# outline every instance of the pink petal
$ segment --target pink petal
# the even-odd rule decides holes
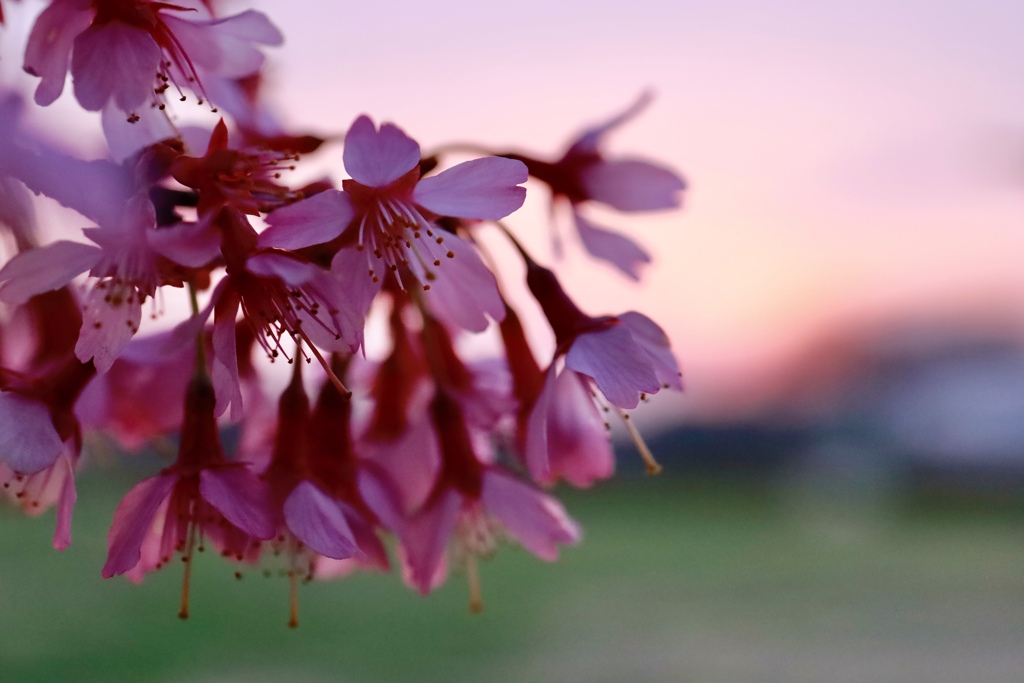
[[[174,262],[187,267],[197,268],[207,265],[220,255],[220,234],[209,222],[201,221],[194,223],[185,222],[149,230],[146,235],[150,248],[155,252]]]
[[[129,112],[146,104],[155,83],[155,77],[161,58],[160,48],[147,32],[119,21],[113,21],[100,26],[93,25],[75,39],[71,65],[75,95],[82,107],[91,111],[100,111],[111,98],[121,110]]]
[[[293,535],[314,551],[324,556],[336,559],[343,559],[362,554],[357,545],[352,532],[338,503],[323,493],[309,481],[301,481],[284,501],[283,510],[286,525]]]
[[[24,137],[31,149],[16,145],[6,146],[0,157],[3,172],[17,178],[36,194],[43,194],[80,213],[100,225],[115,225],[120,219],[124,203],[135,193],[134,182],[122,167],[105,160],[83,161],[72,157],[53,147],[19,132],[18,137],[19,143]],[[0,128],[8,124],[3,107],[0,102]]]
[[[622,325],[615,325],[579,335],[572,345],[565,359],[566,366],[592,378],[609,402],[622,408],[632,409],[638,405],[640,393],[656,393],[661,387],[647,354],[635,342],[630,331]]]
[[[257,539],[265,540],[275,537],[276,529],[270,506],[268,489],[264,483],[242,466],[231,466],[220,469],[203,469],[200,474],[200,495],[223,515],[232,524],[242,531]]]
[[[108,578],[131,570],[141,560],[141,547],[152,524],[155,515],[162,502],[169,496],[178,479],[176,475],[166,474],[144,480],[130,490],[122,500],[116,510],[108,538],[108,557],[102,571],[103,578]]]
[[[485,472],[481,499],[484,505],[525,548],[543,560],[554,561],[558,555],[558,545],[569,545],[577,543],[582,536],[578,525],[571,519],[558,501],[509,476],[490,470]]]
[[[141,296],[134,288],[126,287],[127,292],[122,292],[121,297],[108,301],[111,290],[114,286],[110,280],[98,283],[91,289],[83,304],[83,320],[80,335],[75,347],[76,357],[84,363],[92,359],[99,373],[106,373],[119,355],[122,349],[131,339],[138,330],[141,320]]]
[[[526,189],[518,185],[528,179],[527,167],[521,161],[497,157],[488,157],[465,162],[442,172],[438,175],[421,179],[414,191],[414,201],[437,215],[488,220],[495,220],[503,218],[521,207],[525,199]]]
[[[372,120],[364,114],[354,122],[346,135],[343,156],[344,166],[351,177],[360,184],[370,187],[383,187],[404,175],[417,166],[420,160],[420,146],[395,125],[388,123],[382,124],[378,133]]]
[[[51,466],[63,450],[63,443],[54,426],[48,408],[42,403],[11,392],[0,391],[0,460],[8,465],[13,471],[23,474],[32,474]]]
[[[648,317],[635,311],[631,311],[617,316],[619,321],[629,329],[638,345],[646,351],[652,363],[658,379],[664,387],[682,391],[683,387],[678,365],[674,355],[671,350],[669,340],[663,329]]]
[[[576,225],[582,242],[585,248],[592,256],[609,262],[633,280],[639,280],[639,267],[651,261],[650,255],[632,240],[624,235],[617,232],[602,228],[583,218],[578,212],[574,212]]]
[[[360,495],[384,528],[396,534],[404,528],[406,516],[404,503],[390,480],[375,468],[376,467],[361,467],[357,476],[357,483]]]
[[[284,40],[282,33],[263,13],[252,10],[248,10],[239,14],[211,22],[212,25],[217,27],[218,33],[231,36],[235,38],[270,46],[277,46],[282,44]]]
[[[296,312],[302,328],[313,344],[324,350],[346,353],[356,353],[362,344],[366,312],[366,308],[346,291],[343,279],[335,271],[327,271],[315,266],[315,271],[309,281],[302,286],[302,291],[320,306],[315,317],[309,312],[302,309]]]
[[[162,140],[176,137],[178,134],[165,113],[156,108],[143,107],[134,112],[140,117],[133,122],[129,122],[124,112],[109,100],[102,110],[101,121],[110,157],[120,163],[142,149]]]
[[[37,226],[32,196],[24,184],[14,178],[8,177],[0,177],[0,225],[14,236],[15,244],[19,251],[25,250],[35,243]]]
[[[441,467],[441,459],[435,433],[427,419],[418,419],[410,423],[406,431],[400,438],[390,441],[379,441],[367,439],[360,442],[360,453],[368,461],[375,464],[386,475],[404,513],[410,513],[423,505],[434,486]]]
[[[601,161],[585,168],[581,175],[581,181],[587,193],[592,200],[604,203],[620,211],[628,212],[676,208],[682,203],[680,195],[686,186],[685,182],[671,170],[645,161],[636,160]]]
[[[177,353],[182,348],[187,345],[194,345],[197,336],[204,328],[215,307],[219,302],[224,292],[230,291],[234,299],[236,312],[238,304],[237,294],[231,286],[230,278],[223,278],[216,286],[206,307],[197,314],[189,317],[171,329],[169,333],[161,339],[158,347],[163,352],[169,354]]]
[[[443,245],[455,255],[451,258],[442,257],[440,266],[433,269],[436,273],[436,279],[428,280],[421,264],[417,261],[409,262],[422,282],[430,284],[430,289],[424,292],[425,299],[436,316],[446,322],[472,332],[481,332],[487,328],[491,319],[499,323],[505,316],[505,304],[498,290],[494,276],[471,245],[455,235],[446,234]]]
[[[57,522],[53,542],[55,550],[64,550],[70,546],[72,540],[71,531],[71,523],[73,510],[77,499],[77,494],[74,476],[74,466],[71,459],[67,454],[67,448],[70,444],[70,440],[66,445],[65,455],[53,466],[63,469],[64,478],[61,488],[56,512]]]
[[[571,154],[588,155],[597,153],[602,139],[606,135],[641,114],[654,98],[650,91],[645,91],[640,94],[636,100],[623,111],[613,116],[609,120],[593,126],[579,135],[571,147],[567,156]]]
[[[12,304],[21,304],[38,294],[59,289],[67,284],[76,276],[92,268],[102,256],[102,251],[95,246],[82,243],[66,241],[59,241],[48,245],[20,253],[8,262],[0,271],[0,300]]]
[[[240,14],[213,21],[199,21],[166,14],[162,15],[164,22],[178,41],[191,62],[221,77],[234,79],[250,75],[259,70],[263,63],[264,55],[251,44],[260,43],[268,45],[279,45],[283,40],[283,36],[264,14],[250,10]]]
[[[261,252],[250,257],[246,262],[246,270],[251,273],[263,277],[278,277],[288,285],[299,287],[313,280],[321,269],[312,262],[278,252]]]
[[[425,596],[443,580],[446,546],[456,526],[461,508],[461,500],[459,494],[449,490],[413,518],[407,521],[400,537],[404,563],[404,577],[407,582]]]
[[[212,382],[215,390],[216,400],[215,415],[220,416],[231,406],[230,417],[231,421],[240,421],[243,416],[242,396],[238,371],[235,323],[237,312],[240,302],[239,296],[234,289],[226,288],[215,306],[215,320],[212,337],[214,356],[212,364]]]
[[[554,391],[556,376],[555,366],[553,364],[547,371],[543,386],[534,403],[527,420],[524,450],[524,457],[527,468],[535,481],[544,484],[553,483],[554,479],[550,470],[547,422],[550,404]]]
[[[75,38],[89,27],[95,15],[95,11],[88,0],[56,0],[43,10],[37,19],[29,36],[25,54],[24,71],[42,78],[35,92],[35,102],[41,106],[47,106],[57,99],[62,92],[67,74],[69,59]]]
[[[553,478],[563,478],[578,487],[586,487],[613,474],[615,462],[608,429],[593,400],[582,376],[571,370],[566,370],[558,376],[548,412],[547,427],[550,467]]]
[[[258,244],[260,248],[276,248],[292,250],[327,242],[339,236],[352,220],[355,212],[351,201],[347,194],[336,190],[327,190],[307,199],[276,210],[269,214],[266,219],[269,227],[259,235]]]

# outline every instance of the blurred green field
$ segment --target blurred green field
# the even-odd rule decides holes
[[[300,591],[300,628],[287,629],[287,581],[250,572],[237,582],[233,566],[203,555],[195,563],[191,620],[176,619],[182,568],[173,565],[138,585],[100,578],[107,526],[120,496],[133,482],[127,473],[92,472],[82,478],[72,548],[61,555],[51,550],[52,514],[33,520],[4,509],[0,574],[0,682],[109,681],[260,683],[273,681],[438,682],[484,681],[637,682],[978,682],[1024,680],[1024,512],[1018,505],[874,501],[871,507],[810,496],[785,497],[767,487],[665,477],[615,483],[587,493],[564,492],[568,509],[586,527],[585,543],[565,551],[560,563],[546,564],[511,546],[481,566],[486,610],[481,616],[468,614],[465,582],[457,576],[429,599],[412,594],[395,575],[360,575],[336,582],[309,584]]]

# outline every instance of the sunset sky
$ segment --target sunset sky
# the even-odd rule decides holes
[[[629,229],[657,258],[638,287],[588,259],[570,242],[563,278],[571,294],[593,314],[639,309],[663,323],[683,363],[688,389],[686,398],[660,400],[655,413],[700,415],[739,411],[770,389],[771,375],[817,336],[842,325],[942,312],[952,316],[1024,320],[1024,5],[1019,0],[812,2],[804,0],[700,2],[546,2],[486,3],[441,0],[437,2],[229,2],[230,12],[254,6],[265,11],[286,35],[286,47],[270,51],[272,98],[289,124],[322,132],[342,132],[360,112],[401,125],[427,149],[454,139],[557,156],[575,132],[624,108],[647,88],[657,95],[651,108],[610,140],[609,152],[658,160],[680,171],[690,182],[683,211],[653,215],[597,214],[607,226]],[[543,188],[532,186],[526,209],[509,220],[538,254],[552,263]],[[336,151],[318,163],[324,171],[341,168]]]
[[[468,1],[425,3],[322,3],[309,13],[274,14],[291,44],[277,55],[278,99],[291,122],[341,130],[361,111],[402,124],[427,147],[455,138],[556,154],[580,127],[617,111],[648,87],[658,96],[645,114],[611,140],[610,151],[661,160],[684,173],[691,185],[683,212],[648,216],[601,215],[607,225],[630,229],[657,257],[642,286],[632,285],[571,248],[565,277],[573,294],[594,313],[639,308],[663,322],[686,368],[688,397],[671,405],[696,414],[744,404],[756,392],[753,385],[813,338],[837,325],[938,313],[1024,320],[1024,6],[1014,1],[783,2],[526,2],[481,4]],[[542,188],[531,196],[533,210],[513,219],[539,251],[548,248]]]

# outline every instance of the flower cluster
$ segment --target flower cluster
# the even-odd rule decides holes
[[[0,218],[7,257],[0,273],[0,481],[7,496],[31,514],[57,506],[56,548],[70,544],[76,473],[85,463],[82,435],[101,432],[128,454],[179,435],[165,466],[127,491],[113,515],[103,575],[140,579],[180,555],[185,576],[180,615],[186,618],[194,553],[209,546],[238,567],[280,571],[291,583],[291,625],[297,624],[296,584],[398,564],[407,585],[425,594],[444,581],[450,567],[466,574],[474,610],[481,605],[478,560],[513,542],[548,562],[580,538],[580,529],[548,490],[559,481],[586,488],[615,470],[605,413],[622,415],[652,473],[659,467],[623,413],[662,389],[682,390],[678,368],[662,328],[641,313],[589,316],[574,303],[555,274],[525,251],[507,218],[524,204],[529,179],[548,185],[553,202],[569,202],[584,249],[636,280],[648,253],[624,235],[596,225],[582,215],[591,201],[625,212],[677,207],[685,184],[672,170],[643,160],[606,158],[602,138],[646,106],[647,96],[624,113],[583,133],[554,162],[497,150],[454,165],[446,151],[423,157],[418,143],[399,126],[360,115],[346,130],[340,179],[296,187],[282,180],[301,158],[332,142],[278,126],[259,94],[262,48],[283,41],[270,19],[254,10],[220,18],[213,2],[130,0],[51,0],[26,38],[24,70],[38,79],[34,105],[7,91],[0,99]],[[86,110],[103,112],[109,159],[83,161],[32,130],[31,110],[60,98],[69,72],[76,100]],[[511,257],[521,259],[531,301],[509,302],[478,237],[484,229],[501,233]],[[63,226],[37,226],[32,192],[80,213],[86,227],[40,245]],[[551,358],[537,359],[513,303],[541,311],[555,343]],[[189,97],[223,116],[211,130],[182,137],[174,125]],[[470,360],[460,349],[472,334],[492,340],[492,358]],[[146,318],[172,317],[174,290],[186,292],[192,309],[148,332]],[[367,347],[367,318],[380,319],[388,341]],[[237,446],[226,449],[221,430],[235,424]]]

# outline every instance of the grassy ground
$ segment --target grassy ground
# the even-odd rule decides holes
[[[570,511],[586,526],[586,541],[551,566],[509,546],[482,567],[486,612],[478,616],[467,613],[465,583],[458,576],[426,600],[404,589],[395,575],[363,575],[301,589],[301,627],[287,630],[287,583],[252,572],[237,582],[232,567],[209,555],[198,558],[193,581],[193,618],[184,623],[175,618],[182,570],[173,565],[138,585],[100,578],[107,523],[130,478],[92,475],[82,481],[73,548],[59,555],[48,546],[53,518],[27,519],[5,510],[0,535],[0,681],[172,681],[261,683],[273,681],[405,681],[704,682],[855,683],[1020,681],[1024,671],[1024,516],[1018,508],[970,505],[862,507],[805,497],[798,502],[734,484],[689,482],[668,478],[628,482],[565,497]]]

